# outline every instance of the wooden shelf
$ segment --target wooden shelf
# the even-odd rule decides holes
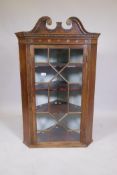
[[[71,63],[66,67],[69,67],[71,68],[74,67],[72,68],[77,67],[82,68],[83,64],[81,63]]]
[[[42,67],[48,67],[50,65],[47,63],[35,63],[35,68]]]
[[[73,68],[77,67],[82,68],[82,63],[70,63],[66,66],[70,68]],[[42,67],[49,67],[50,66],[49,63],[35,63],[35,68]],[[50,64],[54,67],[63,67],[68,63],[52,63]]]
[[[43,142],[58,141],[79,141],[80,139],[80,134],[73,131],[67,131],[62,127],[58,125],[59,126],[54,127],[50,130],[46,132],[38,132],[37,130],[37,138],[38,142]]]
[[[48,83],[36,83],[35,87],[35,91],[47,91],[49,87],[49,91],[64,91],[68,90],[68,84],[66,82],[62,81],[60,82],[56,82],[50,83],[52,84],[48,86]],[[70,84],[69,87],[69,91],[81,91],[81,85],[79,84]]]
[[[41,105],[37,106],[36,109],[36,113],[46,112],[50,111],[48,112],[55,114],[53,113],[58,113],[62,111],[63,115],[64,113],[73,112],[81,112],[81,107],[70,103],[68,103],[61,101],[53,101],[55,102],[50,102],[48,105],[48,103]],[[69,112],[68,110],[69,108]]]

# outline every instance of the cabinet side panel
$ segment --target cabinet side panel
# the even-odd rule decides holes
[[[83,85],[82,89],[83,87],[82,92],[82,113],[81,128],[81,143],[86,144],[86,139],[87,135],[86,130],[88,115],[88,84],[89,68],[89,63],[88,65],[87,60],[89,60],[89,54],[90,52],[88,47],[87,44],[84,48],[84,57],[83,72]]]
[[[30,132],[29,121],[28,106],[28,99],[27,84],[27,74],[26,59],[26,45],[22,43],[19,43],[19,48],[20,64],[20,70],[21,86],[21,90],[22,100],[22,104],[23,120],[23,135],[24,143],[28,145],[30,144]]]
[[[86,136],[86,144],[88,144],[92,142],[92,134],[93,118],[94,104],[94,100],[95,86],[95,82],[96,66],[96,57],[97,49],[97,45],[95,44],[96,45],[91,45],[90,50],[89,68],[89,80],[88,84],[89,82],[88,87],[89,87],[88,90],[88,116],[87,120],[86,133],[87,133]]]

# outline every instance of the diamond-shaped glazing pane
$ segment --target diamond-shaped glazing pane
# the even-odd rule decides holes
[[[82,72],[81,68],[77,67],[72,67],[68,65],[61,73],[62,76],[70,83],[77,83],[82,84]]]

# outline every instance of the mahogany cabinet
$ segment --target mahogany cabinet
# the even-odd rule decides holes
[[[20,32],[16,33],[19,43],[20,70],[21,80],[22,101],[23,119],[23,123],[24,143],[30,147],[71,147],[86,146],[92,142],[92,126],[93,120],[94,98],[95,81],[96,61],[97,40],[99,36],[99,33],[90,33],[85,30],[79,19],[75,17],[70,17],[65,24],[70,25],[70,29],[63,29],[61,22],[57,22],[55,29],[50,29],[46,26],[51,24],[52,22],[50,18],[45,16],[39,19],[35,26],[31,31],[25,32]]]

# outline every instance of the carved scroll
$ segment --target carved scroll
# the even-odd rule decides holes
[[[83,25],[79,19],[75,17],[71,17],[67,19],[66,23],[67,25],[71,25],[72,27],[69,29],[65,29],[62,27],[62,23],[60,22],[56,22],[56,27],[53,29],[51,29],[47,28],[47,25],[51,25],[52,23],[52,22],[51,18],[47,16],[44,16],[42,17],[38,20],[36,24],[32,30],[27,32],[20,32],[15,34],[20,37],[23,36],[33,35],[34,33],[34,35],[41,34],[46,34],[50,35],[52,34],[65,35],[69,34],[70,35],[88,35],[92,37],[97,37],[100,35],[97,33],[93,33],[87,32]]]

